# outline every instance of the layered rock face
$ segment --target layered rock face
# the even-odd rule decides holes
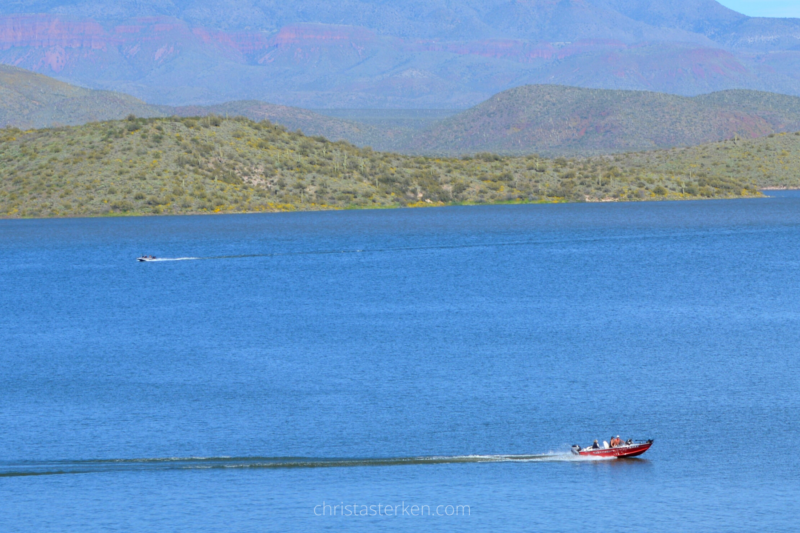
[[[54,0],[38,2],[43,14],[9,13],[16,9],[0,6],[0,63],[18,66],[93,88],[123,91],[153,103],[178,105],[215,103],[229,100],[256,99],[307,107],[468,107],[506,89],[528,83],[549,83],[604,88],[649,90],[691,95],[731,88],[746,88],[800,94],[797,82],[800,62],[800,20],[750,19],[726,9],[711,0],[677,0],[669,4],[638,0],[515,0],[399,2],[343,0],[335,5],[301,0],[289,3],[195,0],[174,4],[145,0],[102,11],[94,4]]]

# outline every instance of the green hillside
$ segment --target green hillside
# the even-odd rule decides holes
[[[742,179],[724,177],[701,183],[682,176],[625,167],[609,159],[588,160],[544,159],[535,156],[505,157],[488,154],[459,158],[427,158],[384,153],[287,131],[284,127],[237,117],[229,119],[214,116],[202,118],[130,119],[62,128],[22,131],[15,129],[0,130],[0,217],[88,216],[118,214],[168,214],[395,207],[475,203],[677,199],[702,197],[721,198],[758,195],[754,185]]]
[[[96,91],[82,88],[22,69],[0,64],[0,127],[11,125],[24,128],[37,128],[58,125],[76,125],[102,120],[120,119],[132,113],[147,116],[164,116],[163,112],[131,96],[107,91]]]
[[[778,132],[800,130],[800,98],[776,94],[741,90],[720,92],[691,98],[653,92],[602,90],[546,85],[534,85],[515,88],[496,95],[487,101],[457,115],[444,120],[417,135],[401,149],[408,152],[451,154],[485,151],[513,154],[533,152],[552,155],[587,155],[647,150],[708,143],[734,137],[755,138]]]
[[[345,140],[359,146],[369,146],[382,149],[389,149],[403,142],[408,132],[405,128],[393,126],[388,127],[374,126],[365,122],[324,115],[307,109],[271,104],[258,101],[236,101],[216,105],[202,106],[161,107],[165,115],[175,115],[183,117],[193,117],[213,115],[228,117],[240,116],[255,121],[267,120],[275,124],[279,124],[292,131],[300,130],[309,136],[322,136],[332,140]]]
[[[662,151],[626,154],[615,158],[616,162],[628,172],[644,171],[685,176],[694,182],[727,179],[733,176],[737,179],[758,184],[759,188],[800,188],[800,132],[773,134],[765,138],[749,140],[738,139],[687,148],[674,149]]]

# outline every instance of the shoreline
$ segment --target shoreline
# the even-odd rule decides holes
[[[480,203],[474,202],[417,202],[405,205],[400,204],[379,206],[347,206],[343,207],[327,206],[317,206],[307,209],[300,208],[290,209],[245,211],[202,211],[180,213],[112,212],[97,214],[78,214],[34,217],[20,216],[0,216],[0,220],[37,220],[95,218],[114,218],[190,216],[240,215],[315,212],[348,211],[439,208],[448,207],[496,206],[505,205],[549,205],[572,204],[611,204],[661,202],[720,201],[769,198],[763,194],[757,195],[707,198],[701,197],[666,198],[620,199],[609,198],[599,199],[588,199],[581,202],[562,199],[530,201],[487,202]],[[800,188],[792,189],[786,188],[782,189],[773,188],[764,190],[800,190]]]

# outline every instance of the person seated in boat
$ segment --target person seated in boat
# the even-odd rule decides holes
[[[594,440],[593,444],[590,447],[590,449],[598,449],[600,448],[599,444],[597,440]]]
[[[618,434],[616,437],[612,437],[610,441],[610,447],[613,448],[620,446],[622,442]]]

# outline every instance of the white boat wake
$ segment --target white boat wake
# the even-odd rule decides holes
[[[323,458],[301,457],[208,457],[75,460],[0,462],[0,478],[9,477],[92,473],[126,471],[165,470],[222,469],[260,469],[381,467],[470,463],[523,463],[546,462],[567,462],[588,463],[613,460],[616,458],[579,456],[571,453],[548,453],[525,455],[481,455],[425,456],[376,458]]]

